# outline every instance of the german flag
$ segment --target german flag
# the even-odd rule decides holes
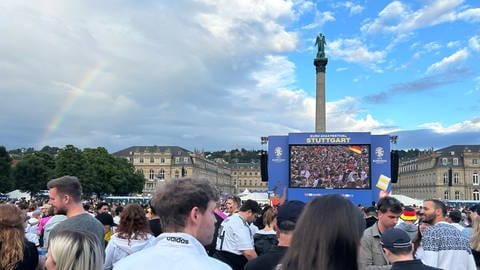
[[[351,145],[353,146],[349,146],[349,150],[350,150],[357,154],[362,154],[362,150],[361,146],[355,145]]]

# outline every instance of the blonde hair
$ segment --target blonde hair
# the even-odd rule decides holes
[[[24,214],[17,206],[10,204],[0,204],[0,239],[1,243],[0,256],[0,269],[5,270],[10,270],[15,269],[16,265],[23,260],[25,243]]]
[[[275,211],[274,211],[273,207],[269,207],[263,214],[263,225],[271,227],[276,217]]]
[[[472,217],[472,232],[471,237],[470,246],[473,250],[480,251],[480,216],[476,215],[473,219]]]
[[[96,236],[89,232],[82,232],[66,230],[64,231],[60,231],[54,235],[54,236],[49,242],[49,248],[48,252],[50,255],[53,262],[56,266],[57,270],[103,270],[104,257],[103,244],[99,242]]]

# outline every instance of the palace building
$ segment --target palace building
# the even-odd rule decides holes
[[[233,183],[236,189],[236,193],[243,192],[246,188],[251,192],[267,192],[268,187],[266,182],[261,182],[261,177],[260,164],[257,162],[253,162],[251,163],[237,163],[229,164],[228,167],[230,168],[232,177]]]
[[[173,178],[188,177],[202,178],[209,179],[221,192],[230,194],[234,192],[234,185],[232,185],[231,170],[226,162],[221,159],[210,160],[206,158],[202,152],[196,151],[192,152],[183,148],[176,146],[133,146],[112,154],[115,156],[127,158],[130,163],[138,170],[142,172],[145,178],[145,182],[143,192],[146,195],[152,195],[158,185]]]
[[[480,145],[455,145],[437,150],[430,150],[422,152],[414,159],[406,161],[400,161],[398,175],[398,182],[392,184],[392,194],[400,194],[419,199],[438,198],[444,200],[480,200],[480,181],[479,177],[480,171]]]

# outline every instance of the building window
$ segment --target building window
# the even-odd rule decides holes
[[[175,164],[181,163],[180,162],[180,158],[179,157],[175,157]]]
[[[477,165],[478,163],[477,159],[472,159],[472,163],[473,165]]]
[[[160,158],[160,163],[165,163],[165,158],[161,157],[163,158]]]
[[[448,171],[444,173],[443,178],[443,183],[446,184],[448,183]]]
[[[139,162],[142,163],[144,163],[144,159],[145,158],[141,157]]]
[[[154,179],[154,170],[152,169],[150,169],[149,174],[149,179],[152,180]]]
[[[164,179],[165,177],[165,172],[162,168],[161,170],[160,168],[158,178],[160,179]]]
[[[456,165],[454,166],[458,165],[458,161],[459,163],[458,158],[453,158],[453,165]]]
[[[150,163],[154,163],[155,160],[154,157],[150,157]]]
[[[236,175],[238,173],[234,172],[233,171],[233,175]]]
[[[480,196],[479,191],[475,189],[473,192],[473,200],[479,201],[480,200]]]
[[[184,163],[188,163],[189,159],[188,157],[184,157]]]
[[[179,171],[177,170],[175,170],[174,178],[175,176],[175,178],[179,178]]]
[[[128,160],[131,164],[133,159],[132,158],[132,157],[128,157]]]
[[[449,193],[450,192],[446,191],[444,193],[444,199],[447,200],[449,199]]]
[[[479,185],[479,176],[477,172],[473,173],[473,185]]]
[[[448,159],[446,158],[442,158],[442,165],[446,166],[448,163]]]
[[[459,175],[456,171],[456,173],[454,173],[454,179],[453,180],[454,184],[458,184],[459,182]]]
[[[183,168],[182,166],[182,177],[188,176],[187,175],[187,171],[184,166]]]
[[[249,180],[249,186],[252,186],[252,180]]]
[[[459,191],[455,191],[455,200],[460,200],[460,192]]]

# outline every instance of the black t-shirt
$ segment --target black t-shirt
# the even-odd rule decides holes
[[[245,266],[244,270],[271,270],[275,269],[277,265],[278,265],[288,249],[288,247],[282,246],[275,246],[266,253],[248,262]]]
[[[160,219],[158,217],[157,219],[153,219],[149,220],[149,224],[152,235],[154,235],[156,237],[162,233],[162,231],[160,223]]]
[[[39,257],[37,248],[36,247],[32,242],[26,241],[24,251],[24,257],[22,261],[18,263],[16,267],[15,266],[15,270],[35,270],[37,266]]]

